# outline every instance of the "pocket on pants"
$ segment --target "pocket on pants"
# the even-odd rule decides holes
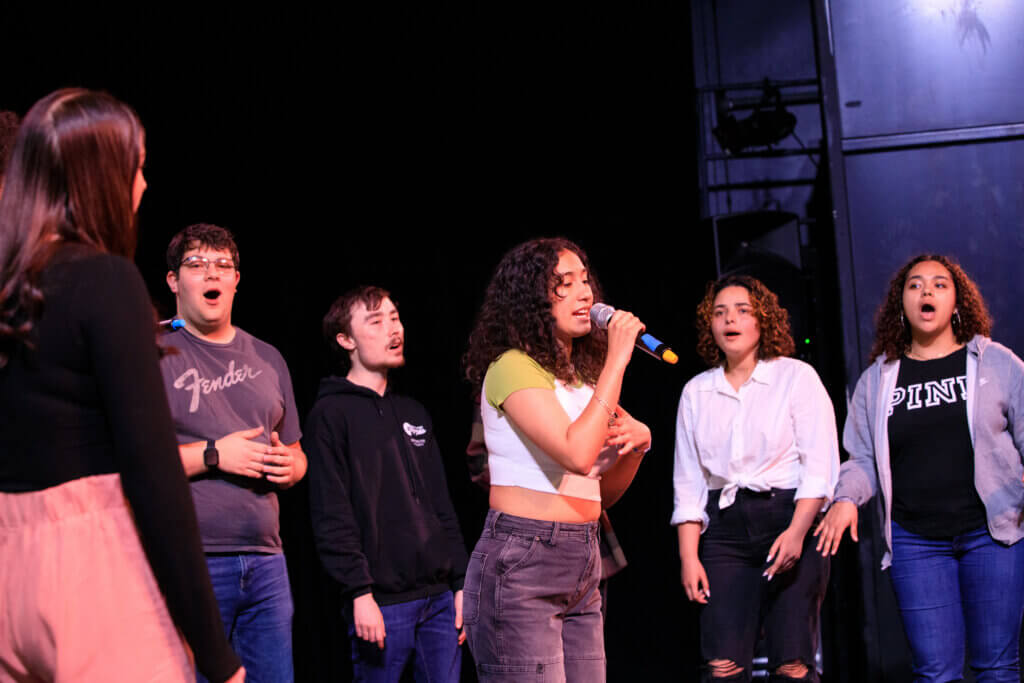
[[[494,614],[497,622],[504,622],[512,612],[519,614],[520,618],[535,619],[542,623],[552,616],[546,612],[550,606],[548,599],[538,600],[539,596],[566,593],[566,578],[571,572],[562,570],[562,564],[557,561],[560,549],[549,548],[538,536],[509,536],[496,559],[492,558],[495,567]],[[571,582],[575,588],[575,578]]]
[[[552,683],[564,681],[564,665],[560,662],[547,664],[540,663],[534,664],[479,664],[477,672],[480,683],[517,683],[528,681],[539,683]]]
[[[483,574],[487,558],[487,553],[473,551],[471,555],[466,574],[463,589],[463,624],[472,625],[478,623],[480,610],[480,594]]]
[[[510,535],[507,539],[497,561],[496,573],[501,577],[506,577],[527,564],[540,543],[539,537],[531,537]]]

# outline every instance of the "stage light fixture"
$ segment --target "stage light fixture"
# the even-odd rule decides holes
[[[729,106],[728,100],[723,97],[718,102],[718,125],[712,131],[720,146],[729,153],[735,155],[748,148],[763,147],[770,147],[794,133],[797,120],[796,116],[785,108],[778,88],[774,86],[766,79],[761,100],[747,118],[740,120],[728,112]]]

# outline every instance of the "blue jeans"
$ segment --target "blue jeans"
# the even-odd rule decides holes
[[[968,661],[979,683],[1002,682],[1019,683],[1019,640],[1024,604],[1024,542],[1008,546],[995,541],[984,527],[947,539],[928,539],[909,532],[892,521],[893,553],[890,574],[912,653],[915,682],[961,680],[967,642]]]
[[[354,680],[358,682],[377,683],[397,683],[411,658],[416,683],[458,683],[461,672],[461,650],[458,644],[458,633],[455,628],[455,615],[453,594],[449,592],[401,603],[380,606],[385,626],[385,645],[382,651],[376,644],[357,638],[353,624],[348,626],[349,637],[351,642]]]
[[[523,681],[550,683],[603,683],[606,674],[600,594],[598,589],[601,562],[597,536],[598,522],[579,524],[547,522],[508,515],[491,510],[467,568],[464,592],[464,615],[469,645],[476,661],[479,683],[516,683]]]
[[[292,683],[294,676],[293,671],[291,631],[293,608],[285,559],[283,554],[246,554],[232,555],[207,555],[206,559],[225,630],[232,646],[241,659],[246,671],[246,683]],[[196,675],[199,683],[207,683],[204,677]]]

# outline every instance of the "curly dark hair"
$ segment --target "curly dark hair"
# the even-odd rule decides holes
[[[776,295],[757,279],[744,275],[727,275],[708,284],[704,298],[697,307],[695,324],[698,334],[697,352],[709,367],[725,364],[725,355],[715,341],[711,328],[711,324],[715,297],[724,289],[730,287],[742,287],[749,292],[753,311],[758,323],[760,337],[756,357],[761,360],[794,355],[795,345],[792,337],[788,312],[780,306]]]
[[[957,342],[964,344],[976,335],[991,336],[992,320],[984,301],[976,285],[955,261],[945,255],[924,253],[913,258],[898,271],[890,282],[887,293],[876,314],[876,332],[870,354],[869,363],[883,355],[889,360],[901,357],[911,348],[911,330],[903,315],[903,292],[909,272],[917,264],[930,261],[938,263],[948,270],[954,282],[956,297],[955,311],[959,314],[953,318],[953,331]]]
[[[518,245],[502,257],[486,290],[484,301],[469,338],[468,349],[463,359],[467,378],[477,387],[481,386],[489,365],[503,353],[511,349],[521,350],[560,380],[567,382],[581,381],[592,384],[596,382],[604,363],[607,344],[607,332],[594,327],[589,335],[573,340],[571,357],[564,353],[556,338],[555,319],[552,313],[552,298],[558,296],[557,290],[562,281],[555,271],[562,251],[571,251],[578,256],[589,275],[589,282],[595,301],[601,301],[601,290],[584,251],[576,244],[564,238],[538,238]]]

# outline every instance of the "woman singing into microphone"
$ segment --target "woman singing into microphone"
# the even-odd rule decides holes
[[[911,649],[915,682],[961,680],[965,654],[978,682],[1019,681],[1019,643],[1024,605],[1024,546],[1021,514],[1024,509],[1024,364],[1011,350],[989,339],[991,320],[977,286],[956,263],[941,255],[923,254],[904,265],[890,282],[888,293],[879,310],[871,364],[857,382],[844,430],[844,445],[851,456],[841,469],[835,502],[816,532],[821,536],[817,548],[827,555],[835,554],[846,528],[857,541],[858,506],[880,493],[884,508],[882,569],[888,569]]]
[[[755,278],[734,274],[711,284],[697,310],[698,352],[711,368],[689,381],[681,394],[677,420],[674,480],[675,504],[672,523],[678,526],[682,584],[689,599],[704,606],[700,610],[701,647],[710,680],[749,681],[755,645],[763,626],[772,681],[819,680],[814,667],[820,606],[825,592],[829,565],[815,552],[808,531],[834,487],[839,467],[837,436],[832,404],[813,367],[789,356],[794,350],[787,313],[774,294]]]
[[[600,512],[620,498],[632,480],[652,438],[648,427],[631,417],[618,403],[623,376],[643,324],[629,312],[617,311],[605,331],[592,329],[589,311],[600,291],[581,248],[565,239],[535,239],[515,247],[502,258],[487,289],[465,359],[468,378],[482,388],[482,411],[491,480],[490,509],[483,534],[472,554],[466,577],[464,621],[480,681],[521,680],[527,676],[591,683],[606,680],[599,591],[600,563],[597,535]]]

